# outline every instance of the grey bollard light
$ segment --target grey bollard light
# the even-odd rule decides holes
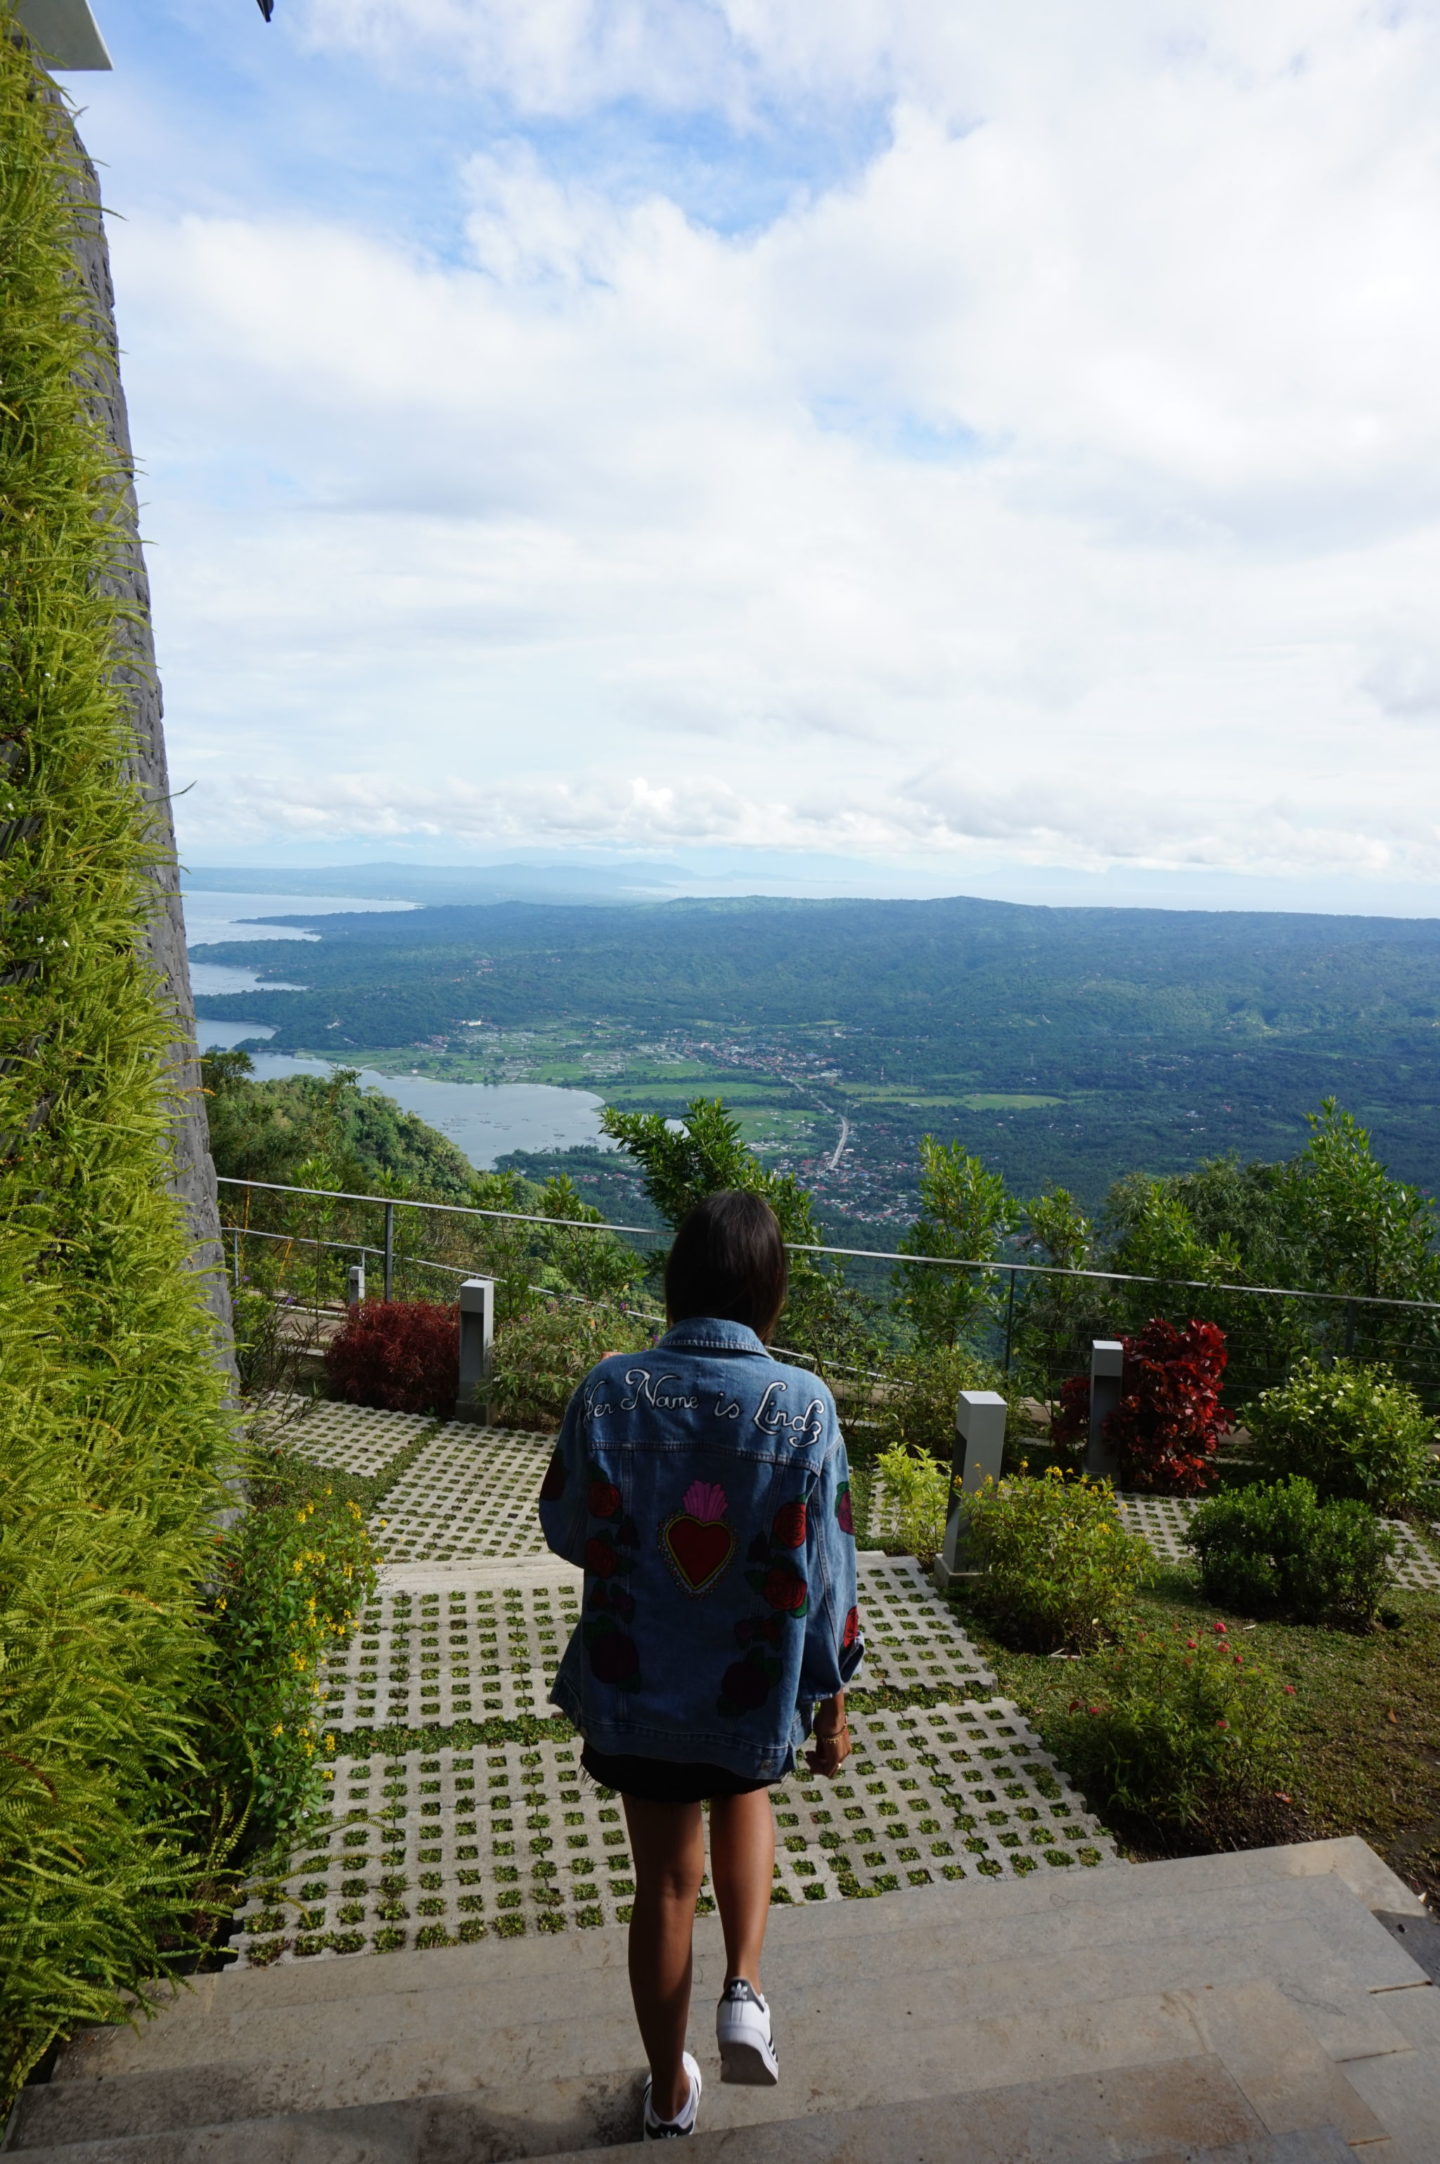
[[[937,1565],[936,1578],[942,1589],[963,1571],[967,1512],[965,1498],[980,1491],[987,1477],[999,1480],[1002,1469],[1007,1409],[1005,1397],[991,1391],[966,1391],[959,1394],[956,1413],[956,1436],[952,1466],[952,1492],[942,1555]],[[958,1481],[960,1492],[955,1492],[954,1483]]]
[[[488,1278],[465,1279],[459,1287],[459,1383],[455,1418],[483,1422],[488,1420],[487,1394],[492,1366],[495,1280]]]
[[[1103,1423],[1119,1402],[1123,1386],[1124,1346],[1119,1340],[1094,1340],[1092,1344],[1090,1390],[1089,1433],[1084,1470],[1092,1476],[1115,1479],[1118,1469],[1118,1456],[1103,1434]]]
[[[346,1304],[350,1307],[356,1306],[366,1299],[366,1274],[365,1265],[362,1261],[349,1266],[347,1274]]]

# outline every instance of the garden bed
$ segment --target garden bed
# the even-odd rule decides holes
[[[1154,1827],[1136,1823],[1117,1828],[1131,1853],[1140,1857],[1358,1833],[1417,1891],[1440,1904],[1440,1598],[1397,1588],[1387,1601],[1382,1627],[1361,1634],[1276,1622],[1257,1622],[1204,1602],[1192,1573],[1169,1567],[1136,1600],[1139,1629],[1168,1634],[1174,1623],[1196,1634],[1223,1620],[1232,1638],[1294,1686],[1299,1767],[1285,1800],[1277,1796],[1246,1820],[1210,1829],[1214,1839],[1165,1840]],[[1072,1658],[1016,1653],[1001,1645],[972,1609],[963,1589],[954,1597],[977,1647],[997,1676],[1000,1691],[1030,1717],[1046,1745],[1073,1701],[1106,1688],[1107,1653]]]

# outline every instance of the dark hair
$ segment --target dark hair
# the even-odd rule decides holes
[[[672,1323],[703,1315],[744,1323],[764,1337],[775,1325],[786,1298],[789,1268],[779,1221],[768,1202],[750,1190],[732,1189],[713,1192],[690,1210],[678,1228],[665,1265],[665,1300]]]

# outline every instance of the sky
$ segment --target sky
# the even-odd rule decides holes
[[[116,70],[66,78],[105,187],[183,854],[194,864],[511,860],[527,850],[672,860],[757,886],[946,893],[1434,913],[1440,909],[1440,277],[1440,10],[1344,0],[729,0],[278,0],[268,28],[252,0],[93,0]]]

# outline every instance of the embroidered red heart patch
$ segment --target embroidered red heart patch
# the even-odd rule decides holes
[[[724,1572],[735,1553],[736,1539],[733,1529],[722,1521],[727,1497],[718,1485],[695,1481],[682,1497],[683,1509],[666,1520],[660,1532],[661,1549],[682,1586],[694,1595],[708,1590]]]
[[[732,1559],[736,1544],[734,1531],[723,1523],[703,1521],[681,1512],[668,1520],[662,1529],[661,1542],[669,1562],[686,1589],[697,1595],[713,1585]]]

